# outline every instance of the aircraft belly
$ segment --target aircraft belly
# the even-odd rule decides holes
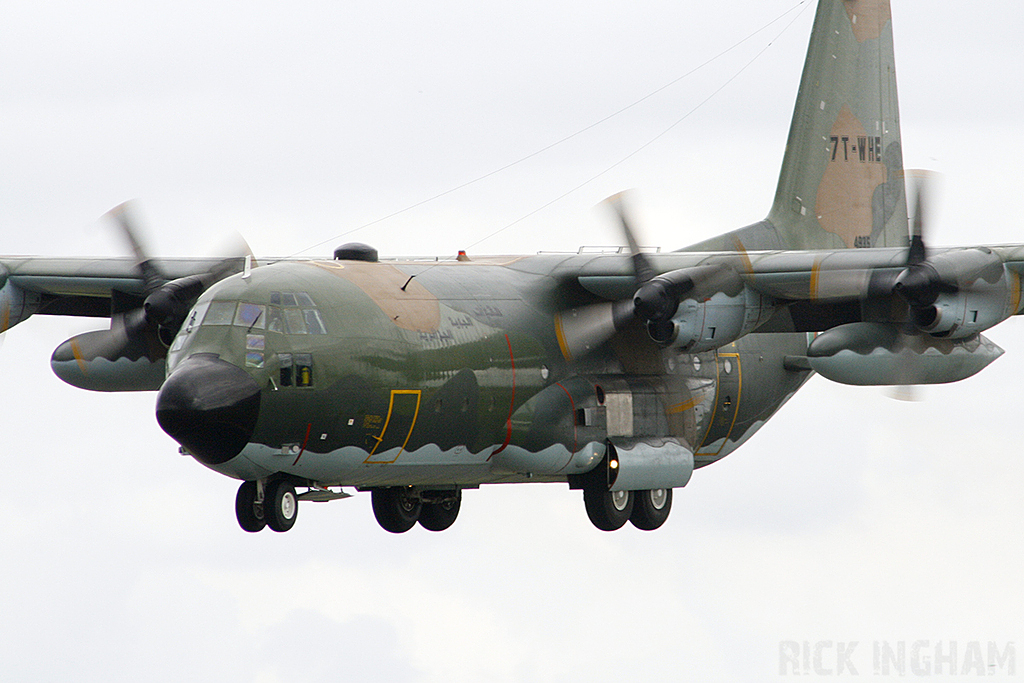
[[[506,449],[512,458],[499,461],[490,457],[497,446],[473,454],[462,446],[444,450],[432,444],[407,452],[387,463],[367,462],[368,451],[357,447],[344,447],[325,453],[287,453],[258,444],[249,444],[240,455],[227,463],[212,468],[221,473],[239,479],[252,479],[265,477],[272,473],[283,473],[325,485],[367,487],[401,485],[457,485],[468,486],[515,481],[564,481],[570,462],[585,462],[588,469],[604,454],[604,445],[600,443],[587,443],[576,454],[559,445],[550,446],[539,453],[528,453],[516,447]],[[534,469],[509,467],[510,462],[532,464]],[[383,455],[395,456],[394,452]]]

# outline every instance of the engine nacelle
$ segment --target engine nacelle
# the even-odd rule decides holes
[[[0,264],[0,333],[25,320],[38,310],[41,298],[38,293],[25,291],[9,280],[9,272]]]
[[[738,293],[730,295],[724,292],[717,292],[705,300],[683,299],[671,319],[665,323],[649,323],[648,330],[652,338],[661,345],[675,347],[684,352],[697,353],[715,349],[732,342],[750,332],[769,318],[774,308],[770,299],[744,285]]]
[[[943,290],[934,294],[934,301],[927,305],[912,307],[912,320],[918,328],[932,335],[954,339],[966,339],[999,323],[1016,313],[1021,303],[1021,291],[1020,276],[1008,270],[996,254],[985,248],[973,248],[942,253],[928,260],[926,264]]]
[[[953,294],[941,294],[931,306],[913,311],[914,322],[921,330],[937,336],[957,339],[968,338],[1001,322],[1016,313],[1015,304],[1019,306],[1020,296],[1019,276],[1006,270],[1002,278],[993,283],[980,280],[968,289]]]

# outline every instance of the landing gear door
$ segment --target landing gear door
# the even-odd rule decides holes
[[[723,449],[735,423],[741,397],[742,377],[739,353],[717,353],[717,364],[716,392],[714,410],[708,430],[696,454],[698,456],[717,456]]]

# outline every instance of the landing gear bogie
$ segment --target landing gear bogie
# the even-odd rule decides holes
[[[290,530],[294,525],[297,518],[298,506],[298,499],[294,486],[287,479],[279,479],[269,482],[265,487],[263,507],[267,525],[276,532],[284,532]]]
[[[236,495],[235,507],[236,517],[241,528],[245,531],[252,533],[258,532],[269,526],[273,531],[282,532],[290,530],[294,525],[297,518],[298,500],[294,485],[286,478],[269,480],[247,481],[241,484]]]
[[[606,531],[613,531],[621,528],[628,520],[635,528],[643,530],[653,530],[659,528],[667,519],[671,510],[672,496],[672,488],[631,491],[609,491],[600,486],[591,485],[583,488],[584,502],[588,516],[596,528]]]
[[[597,486],[588,486],[583,489],[584,501],[588,516],[593,524],[599,529],[606,531],[613,531],[622,527],[630,518],[634,504],[632,491],[609,491]]]
[[[433,500],[424,500],[420,513],[418,521],[421,526],[428,530],[437,532],[447,529],[456,521],[461,505],[461,489],[452,493],[437,497]]]
[[[371,491],[371,499],[374,515],[381,527],[391,533],[404,533],[413,527],[419,519],[423,505],[419,497],[411,487],[389,487],[387,488],[376,488]]]
[[[636,491],[634,495],[634,505],[630,520],[634,527],[643,530],[653,530],[659,528],[667,519],[671,510],[672,498],[672,488]]]
[[[235,507],[237,520],[240,526],[244,531],[252,533],[261,531],[267,524],[264,513],[262,492],[257,481],[246,481],[241,484],[236,495]]]

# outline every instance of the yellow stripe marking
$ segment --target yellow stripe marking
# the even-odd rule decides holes
[[[562,323],[562,317],[560,313],[557,313],[554,318],[555,332],[559,347],[564,357],[567,362],[572,362],[572,355],[567,345],[564,335]]]
[[[745,248],[738,237],[734,237],[733,242],[735,250],[740,253],[747,275],[753,272],[752,264]]]
[[[696,449],[694,456],[706,456],[717,457],[727,444],[735,425],[742,396],[742,370],[740,353],[718,353],[716,360],[716,383],[715,406],[710,417],[709,426],[700,445]],[[737,395],[733,407],[733,417],[729,427],[722,438],[722,443],[717,452],[700,452],[710,435],[718,408],[718,396],[721,389],[720,379],[721,375],[721,365],[719,358],[735,358],[737,371]]]
[[[1011,295],[1011,311],[1014,315],[1020,312],[1021,292],[1021,275],[1011,272],[1010,271]]]
[[[404,451],[416,423],[421,400],[421,390],[392,390],[390,400],[388,413],[383,427],[379,436],[373,436],[377,443],[364,462],[374,464],[384,464],[393,463]],[[383,438],[386,433],[394,409],[395,397],[396,394],[416,394],[416,404],[412,421],[401,447],[393,459],[389,461],[371,460],[376,450],[383,441]]]
[[[71,348],[75,359],[83,375],[88,375],[87,366],[81,353],[81,351],[76,338],[71,338]]]
[[[675,414],[684,412],[693,408],[699,403],[702,397],[695,397],[688,401],[671,407],[667,411],[668,414]]]
[[[818,287],[821,262],[821,258],[815,259],[815,261],[811,271],[809,287],[809,296],[811,301],[817,300],[818,294]]]

